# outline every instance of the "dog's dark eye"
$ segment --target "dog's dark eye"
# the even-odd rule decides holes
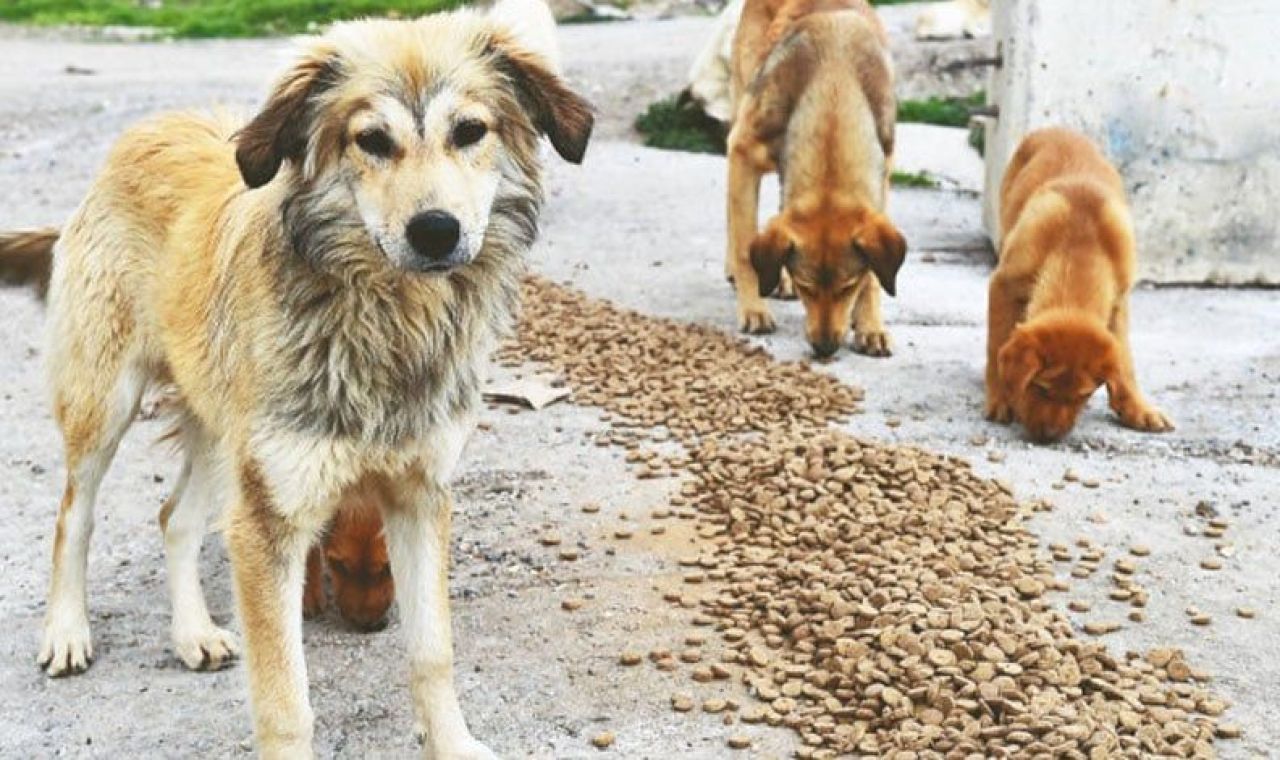
[[[385,130],[378,128],[373,128],[360,131],[355,138],[357,144],[362,150],[371,155],[384,158],[390,156],[394,150],[394,144]]]
[[[456,147],[466,147],[480,141],[489,132],[486,124],[477,120],[467,120],[461,122],[454,127],[452,139]]]

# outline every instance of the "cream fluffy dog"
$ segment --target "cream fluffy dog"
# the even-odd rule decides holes
[[[96,491],[147,387],[173,383],[183,402],[177,429],[187,461],[174,495],[162,512],[177,653],[191,667],[217,667],[237,653],[233,636],[215,626],[206,610],[196,562],[208,515],[229,504],[226,535],[243,629],[258,744],[263,757],[310,757],[313,725],[301,635],[301,595],[306,551],[339,504],[357,490],[380,503],[410,659],[413,698],[430,757],[491,757],[466,727],[454,689],[447,575],[451,499],[447,484],[470,427],[484,360],[515,307],[522,255],[535,236],[541,200],[538,136],[544,133],[564,159],[581,161],[592,125],[591,109],[554,74],[554,63],[524,47],[508,25],[465,10],[413,21],[359,20],[305,43],[257,116],[249,122],[171,114],[148,121],[121,137],[92,188],[57,240],[49,292],[49,364],[54,415],[65,439],[67,481],[54,540],[52,582],[39,661],[51,676],[79,672],[93,658],[84,580]],[[0,269],[49,246],[57,235],[0,239]]]

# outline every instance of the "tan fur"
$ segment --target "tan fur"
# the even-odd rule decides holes
[[[728,143],[728,240],[725,272],[735,282],[740,329],[750,332],[772,332],[775,323],[763,298],[776,290],[785,295],[794,287],[806,310],[806,334],[816,353],[826,357],[840,346],[852,321],[855,349],[873,355],[889,355],[891,346],[881,318],[877,282],[893,295],[897,272],[906,254],[906,241],[884,214],[892,161],[896,108],[886,32],[872,8],[862,0],[747,0],[733,44],[734,121]],[[782,172],[783,208],[759,236],[755,235],[761,175],[775,171]]]
[[[1107,386],[1111,406],[1124,425],[1156,433],[1173,429],[1170,419],[1146,401],[1138,387],[1128,340],[1128,299],[1135,277],[1136,249],[1123,183],[1117,171],[1086,137],[1064,129],[1043,129],[1025,137],[1006,170],[1001,197],[1002,245],[999,264],[990,282],[986,385],[988,418],[999,422],[1020,421],[1037,441],[1057,440],[1069,433],[1089,397],[1101,385]]]
[[[229,503],[226,534],[244,634],[258,747],[263,757],[310,757],[313,726],[299,626],[307,551],[342,503],[369,497],[384,511],[387,557],[395,574],[415,702],[429,757],[492,757],[466,728],[453,688],[447,581],[450,500],[447,484],[470,426],[484,360],[515,307],[522,254],[534,238],[541,199],[537,136],[545,133],[565,159],[581,160],[591,129],[590,107],[503,27],[473,11],[410,20],[343,23],[308,43],[252,122],[179,114],[155,118],[126,132],[56,245],[49,291],[49,362],[54,412],[65,438],[68,480],[54,547],[54,566],[40,662],[51,676],[79,672],[92,658],[84,580],[96,489],[148,385],[176,385],[177,433],[187,460],[173,497],[162,510],[177,654],[191,668],[218,668],[236,655],[237,645],[207,614],[196,562],[207,516]],[[427,210],[451,214],[461,223],[459,241],[433,262],[412,242],[408,222]],[[14,247],[0,242],[0,268],[15,262]]]

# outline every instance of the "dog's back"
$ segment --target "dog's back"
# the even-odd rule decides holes
[[[802,20],[848,11],[865,23],[879,43],[887,48],[888,42],[887,33],[875,12],[865,0],[746,0],[734,41],[732,69],[735,107],[740,96],[756,77],[777,46],[791,35]]]
[[[1059,279],[1087,277],[1091,266],[1105,266],[1109,271],[1096,273],[1111,292],[1113,285],[1124,291],[1132,284],[1135,254],[1133,236],[1122,179],[1118,172],[1088,138],[1067,129],[1049,128],[1029,134],[1018,148],[1006,172],[1001,194],[1002,265],[1025,271],[1039,270],[1039,279],[1043,288],[1066,287]],[[1073,274],[1062,272],[1058,278],[1053,272],[1069,267]]]

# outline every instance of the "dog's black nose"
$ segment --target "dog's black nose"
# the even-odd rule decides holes
[[[457,218],[446,212],[434,210],[415,215],[408,223],[406,229],[406,236],[411,246],[417,254],[433,262],[446,259],[454,252],[460,238],[460,224]]]
[[[837,339],[825,338],[819,340],[811,341],[811,346],[817,358],[823,359],[828,358],[834,354],[839,349],[840,343]]]

